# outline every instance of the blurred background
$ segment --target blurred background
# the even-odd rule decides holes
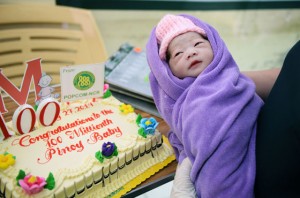
[[[0,4],[10,4],[14,3],[21,4],[50,4],[55,5],[58,3],[73,5],[91,10],[96,20],[98,26],[103,38],[107,52],[109,56],[116,52],[123,43],[127,42],[134,46],[144,49],[151,31],[161,17],[168,13],[178,14],[184,13],[193,15],[212,25],[218,30],[239,66],[241,70],[255,70],[267,68],[280,67],[287,52],[291,48],[294,43],[300,39],[300,16],[299,1],[286,1],[291,4],[282,3],[277,5],[275,0],[274,8],[270,8],[270,4],[265,8],[257,6],[251,1],[245,1],[248,5],[243,3],[240,7],[237,1],[237,7],[232,6],[228,8],[225,4],[216,4],[212,7],[205,5],[201,8],[201,1],[178,1],[173,0],[176,4],[167,3],[173,1],[152,1],[155,2],[160,2],[161,6],[149,8],[150,4],[141,5],[137,8],[134,3],[132,5],[126,2],[138,2],[136,1],[123,1],[127,4],[122,4],[122,1],[110,1],[106,0],[106,6],[101,7],[100,1],[85,0],[80,1],[30,0],[0,0]],[[199,2],[198,7],[195,7],[195,2]],[[247,9],[242,9],[245,4]],[[270,2],[268,1],[257,1],[260,2]],[[181,4],[183,8],[178,8]],[[291,6],[294,2],[295,7]]]

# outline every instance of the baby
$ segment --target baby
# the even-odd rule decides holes
[[[162,41],[159,53],[161,59],[167,61],[173,74],[179,78],[190,77],[196,77],[210,64],[213,59],[213,52],[210,44],[206,37],[205,31],[199,27],[193,26],[187,18],[186,21],[182,21],[180,25],[186,26],[185,27],[181,27],[185,32],[181,34],[177,32],[178,30],[176,29],[178,24],[166,22],[166,20],[172,19],[173,16],[170,15],[165,17],[158,25],[156,32],[157,40]],[[166,28],[170,28],[168,35],[165,34]],[[182,20],[186,20],[183,17]]]
[[[171,128],[168,137],[174,149],[179,165],[176,172],[173,189],[180,188],[184,191],[182,187],[187,185],[177,185],[188,170],[190,179],[194,185],[198,197],[240,197],[247,198],[254,197],[256,120],[260,109],[263,104],[262,100],[256,95],[254,83],[249,79],[240,73],[237,65],[217,31],[212,27],[198,19],[188,15],[169,15],[163,17],[151,34],[147,46],[147,58],[151,70],[150,77],[150,83],[155,103],[160,114]],[[191,194],[188,188],[185,193]],[[180,183],[186,184],[186,180]]]

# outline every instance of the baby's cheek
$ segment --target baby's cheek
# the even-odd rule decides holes
[[[186,77],[184,68],[182,67],[180,67],[175,69],[177,70],[172,73],[179,78],[183,78]]]

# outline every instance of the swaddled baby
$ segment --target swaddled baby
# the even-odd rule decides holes
[[[241,74],[237,65],[217,31],[205,22],[188,15],[165,15],[151,33],[146,49],[148,62],[151,70],[150,77],[150,82],[154,100],[160,114],[171,128],[168,137],[174,149],[179,165],[176,172],[173,195],[184,190],[188,195],[191,191],[185,188],[189,182],[179,175],[184,171],[188,170],[189,179],[193,184],[198,197],[210,197],[214,198],[221,197],[254,197],[256,120],[260,109],[263,104],[262,100],[256,95],[254,82]]]

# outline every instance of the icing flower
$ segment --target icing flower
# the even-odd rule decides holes
[[[29,195],[38,193],[43,190],[44,186],[47,184],[44,178],[43,177],[35,176],[29,174],[25,176],[24,179],[20,179],[19,181],[19,185],[23,188],[26,193],[29,194]]]
[[[104,160],[104,158],[109,159],[113,157],[113,156],[117,156],[118,155],[117,146],[116,147],[115,143],[107,142],[108,143],[103,143],[102,148],[102,152],[99,151],[95,153],[95,156],[102,164]]]
[[[0,169],[6,169],[10,166],[15,164],[15,156],[12,155],[12,154],[5,152],[7,153],[1,154],[0,155]]]
[[[104,94],[109,88],[109,84],[104,84],[103,91]]]
[[[147,137],[147,135],[153,135],[155,132],[155,130],[158,125],[158,123],[155,118],[151,117],[152,118],[144,118],[140,119],[140,121],[139,126],[141,127],[139,131],[139,134],[144,137]]]
[[[104,143],[102,146],[102,152],[103,156],[109,157],[110,156],[114,153],[115,149],[115,144],[114,144],[110,142],[106,142],[108,143]]]
[[[107,98],[111,96],[112,95],[109,89],[109,84],[104,84],[103,91],[103,98]]]
[[[52,173],[49,173],[49,174],[46,180],[42,177],[36,176],[29,174],[25,175],[27,174],[22,170],[20,170],[18,176],[16,177],[17,183],[18,186],[22,187],[25,192],[30,195],[35,194],[40,192],[44,189],[52,190],[55,186],[55,180]]]
[[[121,104],[119,108],[122,113],[126,114],[134,112],[134,108],[129,104],[123,104],[125,103]]]

